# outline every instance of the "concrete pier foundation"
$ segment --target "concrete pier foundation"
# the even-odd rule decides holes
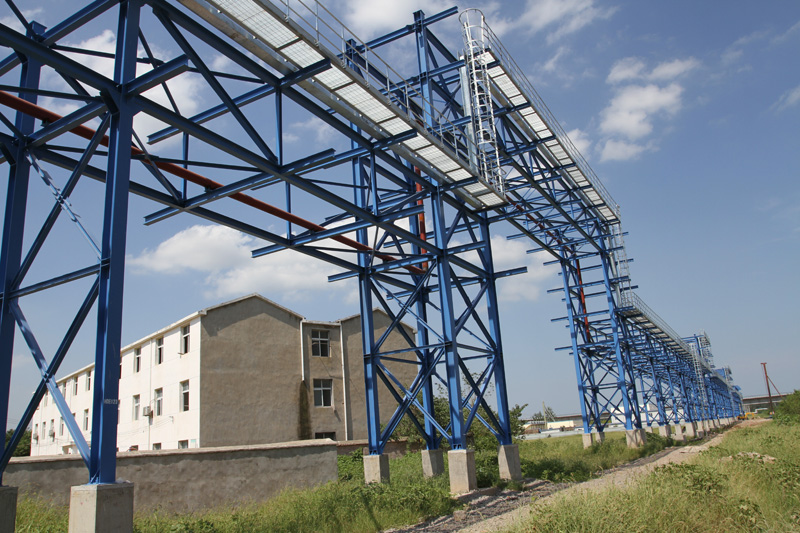
[[[676,424],[672,427],[673,435],[673,439],[676,441],[685,442],[686,439],[681,424]]]
[[[686,438],[689,439],[695,438],[697,436],[695,423],[687,421],[686,423],[685,421],[684,433]]]
[[[522,479],[521,465],[518,445],[514,444],[510,445],[500,445],[498,451],[498,458],[500,478],[504,480],[518,480]]]
[[[363,456],[365,483],[379,483],[388,482],[390,478],[389,465],[389,458],[387,454],[374,455],[373,454]]]
[[[646,431],[642,428],[636,429],[626,430],[626,440],[628,448],[638,448],[642,446],[646,443]]]
[[[0,532],[13,532],[15,528],[15,522],[17,501],[18,487],[0,486]]]
[[[582,436],[583,446],[586,450],[586,448],[590,448],[593,444],[594,440],[594,434],[590,433],[583,433]]]
[[[672,434],[672,429],[670,425],[666,424],[665,425],[661,425],[659,428],[659,434],[664,437],[666,438],[670,438]]]
[[[453,494],[462,494],[477,490],[477,484],[474,451],[470,450],[461,449],[459,450],[452,450],[448,452],[450,491]]]
[[[421,452],[422,458],[423,473],[425,477],[430,478],[444,473],[444,468],[443,451],[440,449],[435,449],[433,450],[424,450]]]
[[[70,493],[69,520],[69,533],[128,533],[133,531],[134,485],[130,483],[124,483],[97,484],[73,486]]]

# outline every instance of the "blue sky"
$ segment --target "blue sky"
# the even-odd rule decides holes
[[[458,8],[478,7],[621,207],[632,277],[639,295],[682,336],[704,329],[710,337],[717,365],[730,365],[745,395],[766,393],[760,362],[767,362],[772,379],[783,393],[800,387],[800,359],[796,339],[800,285],[795,278],[800,257],[800,51],[800,3],[789,1],[762,3],[736,1],[647,3],[634,1],[532,0],[462,5]],[[139,199],[131,202],[123,345],[198,309],[256,291],[313,319],[331,320],[358,312],[354,284],[325,282],[331,268],[285,253],[254,261],[248,255],[257,244],[249,237],[187,217],[176,217],[152,227],[142,226],[142,217],[154,210]],[[565,313],[559,296],[544,293],[561,282],[553,269],[540,265],[548,257],[526,255],[521,243],[498,238],[494,240],[499,269],[527,264],[530,274],[501,280],[501,316],[511,403],[529,403],[537,411],[543,401],[562,413],[579,411],[573,364],[567,353],[553,350],[570,342],[567,330],[549,320]],[[432,14],[454,5],[447,1],[332,1],[326,5],[357,34],[368,39],[410,23],[416,8]],[[15,351],[11,422],[17,421],[35,381],[34,366],[19,339]],[[289,125],[287,143],[324,142],[326,130],[300,116]],[[69,42],[92,42],[101,50],[113,45],[113,24],[96,24]],[[69,372],[93,360],[91,337],[84,334],[62,367]],[[33,18],[50,27],[69,14],[65,2],[41,2]],[[180,88],[188,108],[202,109],[208,101],[207,89],[190,81]],[[461,46],[456,16],[433,27],[435,34],[454,49]],[[97,217],[86,198],[98,198],[99,188],[89,187],[73,200],[90,227]],[[27,312],[42,322],[58,319],[60,312],[34,300]],[[407,68],[408,55],[394,52],[386,59]]]

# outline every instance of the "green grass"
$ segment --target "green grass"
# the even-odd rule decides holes
[[[363,482],[363,465],[361,453],[338,458],[339,480],[310,490],[290,490],[263,504],[217,509],[203,514],[177,515],[166,513],[138,513],[135,519],[134,530],[141,533],[170,532],[294,532],[299,531],[342,532],[371,532],[418,522],[423,519],[451,513],[462,504],[450,496],[447,474],[426,480],[422,474],[420,453],[410,453],[400,458],[390,460],[391,483],[365,486]],[[598,471],[662,449],[666,443],[664,439],[650,435],[648,448],[640,450],[627,450],[623,433],[609,433],[606,443],[584,450],[580,436],[520,442],[520,453],[524,476],[561,481],[589,479]],[[51,506],[37,499],[21,495],[17,515],[17,531],[67,531],[68,509]],[[479,449],[476,453],[476,468],[480,486],[508,485],[499,479],[496,451]]]
[[[599,492],[581,492],[557,499],[548,505],[535,508],[531,516],[513,531],[559,532],[563,531],[588,532],[648,531],[703,532],[800,531],[800,425],[781,425],[768,422],[757,427],[739,429],[728,434],[720,445],[702,453],[691,462],[659,468],[636,485],[624,489],[612,488]],[[775,462],[766,462],[757,457],[739,456],[740,452],[753,452],[774,457]]]
[[[637,449],[627,448],[624,432],[608,432],[603,444],[595,444],[590,448],[584,449],[581,435],[531,441],[527,441],[520,446],[521,465],[524,477],[543,479],[558,482],[584,481],[594,477],[597,473],[657,452],[677,443],[658,435],[647,433],[647,445]]]

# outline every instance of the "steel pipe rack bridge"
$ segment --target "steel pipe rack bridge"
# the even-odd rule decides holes
[[[409,420],[423,436],[428,450],[467,448],[466,436],[473,423],[485,424],[502,445],[512,445],[505,366],[495,280],[524,272],[524,267],[497,272],[492,259],[491,234],[524,240],[559,264],[567,324],[586,434],[619,422],[627,429],[735,417],[742,407],[729,374],[714,367],[705,333],[683,340],[633,293],[617,205],[477,10],[459,14],[465,49],[455,54],[433,33],[432,26],[458,14],[456,7],[431,16],[416,11],[406,26],[365,43],[323,6],[312,0],[94,0],[51,29],[29,20],[12,0],[7,2],[24,32],[0,25],[0,151],[8,175],[0,267],[3,282],[0,312],[0,426],[7,427],[14,336],[20,335],[42,375],[8,448],[0,444],[0,476],[46,390],[56,402],[94,483],[114,483],[124,272],[130,201],[152,206],[144,225],[189,215],[234,229],[264,242],[252,252],[253,259],[289,249],[338,267],[330,282],[356,278],[359,287],[370,455],[379,455],[402,420]],[[95,382],[90,441],[84,437],[54,380],[80,331],[90,331],[95,341]],[[23,312],[27,301],[51,301],[61,321],[47,324]],[[450,416],[437,418],[432,407],[437,384],[445,389]],[[390,328],[376,333],[371,313],[377,307],[391,318]],[[94,48],[90,38],[116,27],[109,49]],[[40,342],[43,329],[63,332],[56,347]],[[385,342],[392,332],[404,337],[407,347],[390,349]],[[298,123],[312,141],[296,142]]]

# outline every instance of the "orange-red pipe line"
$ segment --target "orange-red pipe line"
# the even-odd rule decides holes
[[[326,231],[327,228],[243,193],[233,193],[230,198],[267,213],[297,225],[311,231]],[[6,92],[0,90],[0,104],[6,106],[44,121],[52,123],[64,117],[49,110]],[[222,188],[222,184],[170,162],[152,162],[145,159],[144,164],[153,164],[158,168],[173,175],[211,190]],[[376,252],[373,248],[341,235],[329,237],[342,244],[362,252]],[[96,131],[84,125],[79,125],[69,131],[88,140],[92,139]],[[387,254],[375,253],[376,257],[385,261],[396,261],[395,257]],[[413,266],[406,266],[407,270],[415,274],[424,274],[424,270]],[[135,146],[131,146],[132,155],[146,155],[143,151]],[[108,146],[109,140],[107,135],[100,141],[103,146]]]

